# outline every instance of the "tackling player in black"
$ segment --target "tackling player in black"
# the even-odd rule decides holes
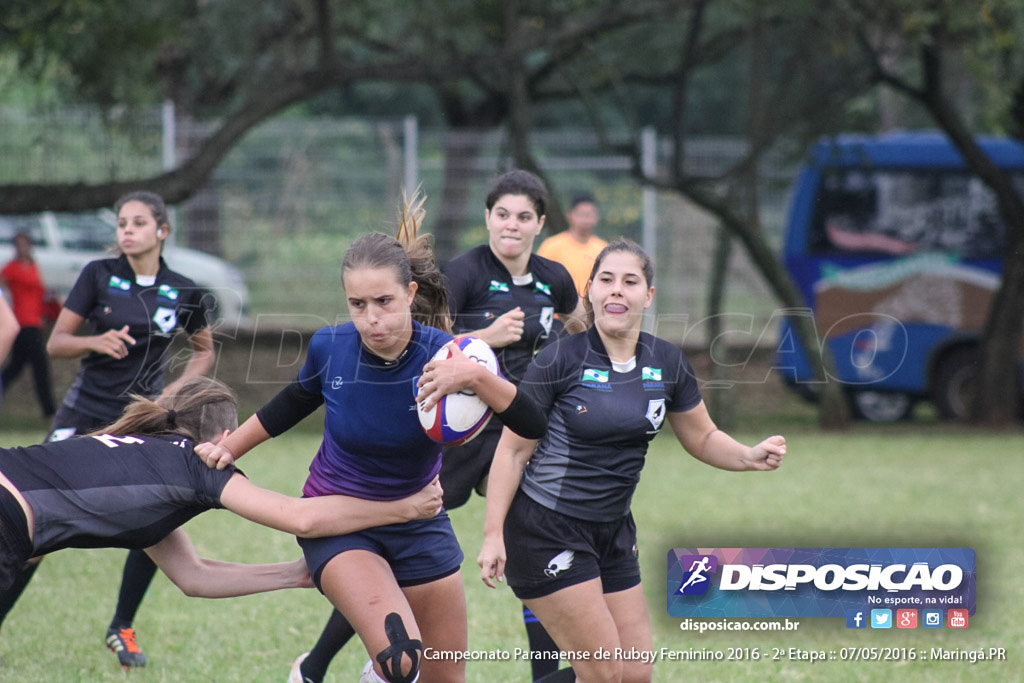
[[[226,508],[254,522],[306,538],[353,532],[386,521],[401,523],[435,516],[441,508],[441,492],[436,480],[416,494],[397,501],[370,501],[341,495],[299,499],[257,487],[232,466],[221,470],[207,468],[192,450],[197,441],[217,442],[238,425],[235,395],[226,386],[210,378],[198,377],[187,381],[160,405],[138,396],[119,421],[100,431],[73,439],[30,446],[0,449],[0,594],[6,591],[26,561],[61,549],[111,547],[143,549],[169,577],[188,596],[218,598],[313,585],[303,560],[266,565],[250,565],[207,560],[199,557],[180,525],[208,509]]]

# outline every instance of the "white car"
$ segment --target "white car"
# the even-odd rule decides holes
[[[108,211],[76,213],[47,212],[21,215],[0,215],[0,267],[14,257],[13,236],[20,232],[28,233],[34,245],[33,253],[46,288],[62,299],[70,291],[83,267],[90,261],[111,256],[110,247],[115,244],[116,220],[112,212]],[[220,258],[192,249],[165,244],[163,256],[168,266],[208,290],[214,299],[214,316],[221,327],[234,327],[247,318],[250,294],[239,270]]]

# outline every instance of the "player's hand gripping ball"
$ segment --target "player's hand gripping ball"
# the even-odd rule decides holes
[[[446,446],[456,446],[468,442],[484,429],[492,414],[491,408],[471,391],[465,391],[446,395],[431,409],[425,410],[417,404],[417,408],[421,424],[429,438]],[[466,356],[483,365],[492,373],[500,375],[497,357],[489,345],[481,339],[469,336],[459,336],[454,340]],[[436,353],[431,360],[445,360],[451,356],[446,345]]]

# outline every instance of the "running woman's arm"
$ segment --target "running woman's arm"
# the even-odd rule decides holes
[[[724,470],[738,471],[757,470],[762,471],[778,469],[786,452],[786,443],[784,437],[777,435],[771,436],[754,446],[748,447],[736,441],[726,433],[718,429],[710,417],[705,405],[702,401],[693,408],[684,412],[668,412],[668,421],[677,438],[688,453],[705,463]]]
[[[442,396],[462,391],[471,391],[492,409],[499,420],[517,434],[528,439],[538,439],[546,433],[548,418],[530,397],[519,391],[518,387],[507,380],[491,372],[484,366],[465,355],[454,341],[448,346],[452,356],[444,360],[432,360],[425,365],[418,383],[419,389],[417,399],[426,411],[436,405]]]
[[[76,334],[84,321],[82,316],[66,308],[62,308],[52,330],[46,346],[47,353],[53,358],[74,358],[82,356],[92,351],[118,359],[124,358],[128,352],[128,347],[136,344],[135,339],[128,334],[128,324],[117,330],[111,329],[99,335],[86,335],[80,336]]]
[[[195,448],[195,452],[208,467],[222,470],[253,448],[267,440],[283,433],[312,413],[323,403],[322,395],[311,392],[303,388],[297,379],[288,385],[237,429],[215,445],[211,443],[198,444]]]
[[[213,560],[200,557],[187,534],[179,527],[173,531],[162,541],[146,549],[147,554],[178,588],[187,596],[207,598],[227,598],[288,588],[309,588],[313,585],[304,560],[267,564],[245,564]]]
[[[503,531],[505,519],[510,505],[519,485],[523,470],[532,456],[537,440],[526,439],[505,428],[496,449],[488,477],[486,496],[486,507],[483,544],[477,559],[478,564],[481,568],[481,578],[487,586],[493,588],[503,579],[506,557]]]
[[[304,498],[295,498],[256,486],[240,473],[235,473],[221,492],[220,502],[227,509],[251,521],[301,537],[320,537],[346,534],[376,526],[402,523],[436,516],[442,508],[442,490],[437,478],[414,495],[394,501],[374,501],[339,495],[332,495]]]

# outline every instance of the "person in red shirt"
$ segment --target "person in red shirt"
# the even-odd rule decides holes
[[[0,272],[0,276],[8,288],[15,317],[20,325],[20,330],[12,346],[9,361],[2,371],[2,385],[6,387],[18,377],[26,364],[31,364],[38,401],[44,417],[48,420],[54,416],[55,412],[49,365],[42,328],[46,306],[46,290],[32,254],[32,241],[26,233],[19,233],[14,236],[15,256]]]

